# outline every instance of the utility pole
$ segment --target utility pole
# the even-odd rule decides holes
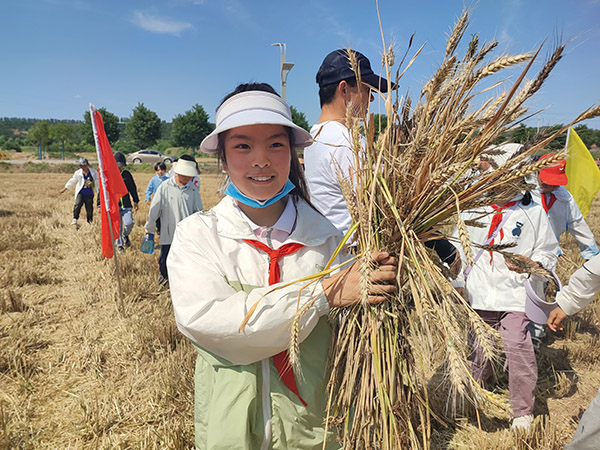
[[[287,75],[294,65],[294,63],[290,63],[286,62],[286,43],[273,43],[272,46],[278,46],[280,49],[280,73],[281,87],[280,92],[281,96],[284,101],[286,100],[286,85]]]

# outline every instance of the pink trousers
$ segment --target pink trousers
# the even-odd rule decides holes
[[[508,369],[509,385],[509,399],[513,412],[513,418],[533,413],[536,386],[538,377],[536,359],[532,341],[527,326],[530,322],[525,313],[511,311],[507,312],[476,310],[482,319],[491,326],[500,332],[506,356],[505,370]],[[472,350],[472,370],[474,378],[485,385],[494,381],[494,367],[493,362],[486,360],[477,341],[471,333],[470,340]]]

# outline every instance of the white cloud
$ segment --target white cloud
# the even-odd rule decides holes
[[[139,11],[133,13],[132,23],[145,30],[155,33],[171,34],[177,36],[179,36],[181,32],[192,27],[191,23],[162,18],[156,15],[144,13]]]

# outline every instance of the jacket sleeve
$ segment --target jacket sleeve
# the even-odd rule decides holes
[[[195,199],[195,206],[193,212],[203,211],[203,206],[201,197],[199,189],[198,190],[197,195]]]
[[[135,204],[139,203],[139,199],[136,185],[133,176],[128,170],[127,174],[128,174],[125,179],[125,183],[129,193],[131,196]]]
[[[150,201],[153,193],[154,193],[155,190],[154,183],[155,178],[153,176],[149,182],[145,191],[145,201]]]
[[[566,314],[571,315],[578,312],[593,301],[600,289],[600,255],[598,255],[587,262],[570,277],[568,285],[563,287],[557,294],[556,300],[561,308]]]
[[[156,220],[160,217],[161,213],[162,199],[162,192],[165,188],[161,188],[162,184],[161,184],[156,191],[151,203],[150,207],[147,221],[144,227],[146,232],[151,233],[155,233],[157,230],[156,224]]]
[[[188,218],[178,224],[167,261],[171,294],[176,322],[179,330],[197,345],[237,365],[249,364],[275,355],[288,347],[292,324],[299,304],[299,308],[315,297],[317,302],[301,318],[299,324],[299,341],[303,341],[315,327],[320,317],[328,313],[329,307],[320,283],[305,289],[307,282],[297,282],[285,287],[285,282],[266,287],[236,286],[235,282],[229,283],[214,261],[215,257],[210,255],[211,249],[190,239],[190,231],[200,232],[189,225],[192,221]],[[257,306],[248,323],[239,331],[240,326],[245,316],[258,301]],[[247,270],[256,270],[251,266]]]
[[[600,249],[598,249],[593,233],[586,222],[573,197],[570,196],[568,208],[568,221],[567,228],[568,230],[576,240],[581,252],[582,257],[585,259],[589,259],[600,253]]]
[[[66,188],[64,189],[69,189],[73,186],[78,182],[77,171],[73,174],[73,175],[66,183],[64,187]]]

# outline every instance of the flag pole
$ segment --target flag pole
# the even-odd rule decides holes
[[[115,247],[115,240],[113,234],[112,226],[109,226],[110,235],[113,252],[113,255],[115,263],[115,269],[117,281],[119,297],[119,302],[118,307],[119,311],[124,318],[125,316],[125,309],[122,289],[121,282],[120,272],[117,254]],[[108,224],[112,224],[111,220],[110,211],[107,209]]]
[[[110,205],[102,158],[100,154],[100,145],[98,141],[98,132],[96,125],[94,114],[96,111],[95,107],[90,103],[90,117],[92,125],[99,165],[99,173],[101,185],[100,194],[102,198],[106,212],[108,225],[115,264],[115,271],[117,280],[118,292],[119,296],[117,308],[121,316],[125,317],[125,308],[122,288],[120,276],[120,272],[117,254],[115,247],[115,242],[110,212]]]

